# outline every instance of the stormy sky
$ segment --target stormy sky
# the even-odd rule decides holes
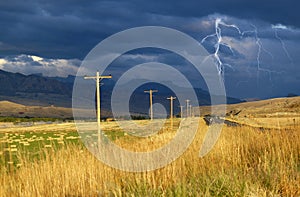
[[[173,28],[185,33],[202,43],[209,53],[215,54],[217,44],[221,44],[217,54],[223,65],[224,78],[227,95],[240,98],[265,98],[283,96],[292,93],[300,95],[300,64],[300,16],[299,12],[300,2],[295,0],[278,1],[274,0],[244,0],[170,1],[139,1],[135,0],[115,1],[90,1],[68,0],[52,1],[14,0],[0,2],[0,69],[12,72],[19,72],[24,74],[41,73],[46,76],[59,76],[76,75],[77,69],[88,52],[102,40],[113,34],[126,29],[141,26],[161,26]],[[184,66],[186,62],[171,54],[167,53],[137,51],[131,54],[125,54],[119,61],[132,64],[155,60],[166,63]],[[216,35],[216,24],[218,20],[222,22],[217,26],[221,29],[222,43],[218,43],[218,35]]]

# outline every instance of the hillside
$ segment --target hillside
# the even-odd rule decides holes
[[[235,117],[242,118],[255,118],[278,117],[287,117],[300,116],[300,96],[296,97],[284,98],[279,98],[257,101],[249,102],[245,102],[237,104],[228,104],[226,107],[226,116],[231,118]],[[8,101],[0,101],[0,116],[9,116],[22,117],[26,116],[35,117],[72,117],[72,109],[68,108],[52,106],[28,106]],[[201,106],[200,109],[201,116],[209,114],[210,106]],[[101,113],[104,115],[108,115],[106,110],[104,108]],[[193,108],[196,109],[196,107]]]
[[[277,98],[259,101],[241,103],[239,104],[228,105],[228,110],[227,110],[230,115],[238,112],[241,112],[237,115],[242,116],[265,117],[270,117],[279,115],[282,116],[291,116],[295,114],[299,114],[300,112],[300,96],[296,97],[282,98]]]
[[[235,122],[242,124],[251,126],[269,128],[292,127],[300,123],[300,96],[296,97],[280,98],[249,102],[247,102],[236,104],[226,105],[226,119]],[[210,106],[201,106],[200,109],[201,115],[205,115],[209,114]]]
[[[71,108],[67,108],[50,106],[46,107],[38,106],[27,106],[19,104],[14,103],[9,101],[0,101],[0,116],[19,117],[43,117],[64,118],[71,118],[72,116],[72,110]]]

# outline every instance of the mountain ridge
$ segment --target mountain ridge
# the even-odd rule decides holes
[[[50,106],[52,105],[60,107],[65,107],[69,108],[72,107],[72,93],[75,76],[70,75],[66,78],[58,77],[45,77],[39,74],[23,75],[25,74],[7,72],[7,71],[0,70],[0,100],[6,100],[21,104],[28,105]],[[137,112],[148,113],[148,97],[142,88],[138,87],[133,96],[132,94],[132,110]],[[112,80],[106,80],[104,86],[101,87],[101,91],[102,107],[109,109],[110,107],[111,94],[116,82]],[[168,102],[165,97],[173,95],[172,91],[166,87],[158,87],[159,85],[152,83],[147,83],[147,85],[143,86],[144,89],[155,88],[160,88],[160,93],[155,95],[155,100],[162,103],[168,107]],[[210,104],[210,96],[208,92],[200,88],[194,88],[198,98],[200,105],[206,105]],[[242,100],[230,97],[227,97],[227,103],[239,103],[244,101]],[[187,88],[182,87],[178,87],[182,92],[189,91]],[[124,84],[125,89],[131,84]],[[194,106],[198,105],[194,102]]]

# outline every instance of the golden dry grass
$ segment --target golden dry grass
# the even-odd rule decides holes
[[[207,127],[201,119],[199,129],[191,146],[180,158],[163,168],[151,172],[133,173],[125,172],[106,166],[93,157],[85,148],[79,146],[71,145],[57,151],[50,149],[46,153],[45,159],[38,161],[28,161],[27,155],[19,155],[22,165],[17,171],[9,173],[2,166],[0,181],[0,196],[300,196],[300,125],[279,130],[272,129],[263,131],[250,127],[224,127],[221,135],[216,145],[210,153],[202,158],[198,157],[199,152]],[[149,148],[153,147],[153,138],[144,138],[140,141],[122,140],[122,138],[115,141],[123,146],[139,149],[142,145]],[[154,139],[157,144],[164,144],[170,132],[163,132]]]
[[[59,107],[49,106],[50,107],[42,106],[27,106],[12,102],[8,101],[0,101],[0,106],[1,116],[26,117],[24,116],[35,117],[49,117],[64,118],[68,118],[72,117],[72,109],[70,108]]]
[[[294,127],[299,124],[300,124],[300,116],[295,116],[281,117],[279,114],[278,116],[272,117],[262,117],[258,118],[240,117],[226,117],[226,119],[237,123],[254,127],[270,128],[277,129],[282,129]]]
[[[6,127],[0,128],[0,133],[15,133],[34,132],[49,132],[62,131],[66,132],[75,131],[76,129],[74,123],[69,123],[49,124],[35,125],[28,127],[13,125],[13,123],[2,123]],[[1,122],[0,124],[1,125]]]

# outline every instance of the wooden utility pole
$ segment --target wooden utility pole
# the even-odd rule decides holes
[[[190,100],[187,99],[186,102],[186,117],[190,116],[189,115],[189,104]]]
[[[171,129],[173,129],[173,100],[174,100],[177,98],[172,96],[166,99],[170,100],[170,117]]]
[[[101,113],[100,109],[101,111],[100,102],[100,82],[102,79],[111,78],[113,77],[111,75],[105,76],[100,76],[98,70],[96,73],[96,76],[85,76],[84,79],[95,79],[96,81],[96,89],[97,111],[97,118],[98,134],[98,146],[100,149],[101,137],[101,130],[100,126],[101,118]]]
[[[152,99],[152,95],[154,92],[158,92],[158,90],[153,90],[151,89],[147,91],[143,91],[146,93],[149,93],[150,101],[150,119],[153,120],[153,112],[152,103],[153,103]]]
[[[180,108],[180,117],[183,118],[183,107],[185,106],[179,106]]]
[[[166,99],[170,100],[170,119],[174,118],[173,117],[173,100],[174,100],[177,98],[172,96]]]

